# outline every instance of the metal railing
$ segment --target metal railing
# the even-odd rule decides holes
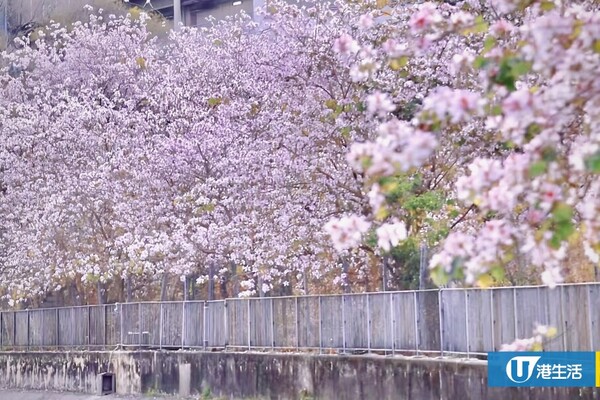
[[[547,344],[546,349],[557,351],[593,351],[600,341],[600,283],[562,285],[555,289],[535,286],[480,289],[450,289],[293,297],[250,298],[207,301],[122,303],[117,304],[9,311],[0,312],[0,350],[30,350],[50,348],[111,348],[204,349],[208,348],[317,350],[323,352],[358,352],[459,354],[469,356],[482,355],[518,338],[531,336],[535,322],[558,328],[559,336]]]

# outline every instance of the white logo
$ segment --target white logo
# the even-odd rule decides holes
[[[530,379],[537,363],[542,356],[516,356],[509,360],[506,366],[506,371],[508,378],[512,381],[516,383],[523,383]]]

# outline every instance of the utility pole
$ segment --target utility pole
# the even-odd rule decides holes
[[[173,4],[174,8],[174,28],[176,32],[180,29],[180,25],[182,21],[182,17],[181,12],[182,9],[181,4],[181,0],[174,0]]]
[[[419,289],[422,290],[426,289],[427,270],[428,258],[428,248],[426,244],[421,244],[420,249],[420,255],[419,278]]]

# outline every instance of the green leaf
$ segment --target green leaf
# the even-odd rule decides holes
[[[222,102],[222,98],[218,97],[208,98],[208,105],[212,107],[214,107],[221,104]]]
[[[334,99],[329,99],[325,101],[325,105],[328,109],[335,110],[336,110],[338,104],[336,100]]]
[[[477,69],[482,69],[486,67],[486,66],[490,64],[490,60],[482,56],[477,56],[479,57],[476,57],[473,63],[473,67]]]
[[[484,45],[483,54],[487,53],[488,52],[493,49],[497,42],[495,37],[491,36],[487,36],[484,41]]]
[[[540,7],[543,11],[550,11],[554,9],[556,5],[554,5],[556,4],[552,1],[545,0],[541,2]]]
[[[442,286],[448,283],[449,279],[449,275],[445,272],[443,268],[439,267],[436,267],[436,268],[432,270],[430,276],[433,282],[436,286]]]
[[[461,32],[464,35],[475,34],[484,33],[488,31],[489,27],[489,25],[484,19],[481,15],[480,15],[476,17],[473,25],[465,29]]]
[[[475,21],[475,25],[473,31],[473,33],[483,33],[488,31],[489,27],[489,25],[484,19],[484,18],[480,15],[476,17]]]
[[[406,56],[401,56],[403,57],[395,58],[391,59],[389,63],[391,69],[395,71],[400,69],[404,67],[408,64],[409,58]]]
[[[562,242],[568,240],[571,235],[576,231],[572,221],[573,213],[572,207],[565,203],[560,203],[556,205],[552,211],[553,219],[552,218],[553,226],[552,225],[553,235],[549,241],[550,247],[556,249],[560,248]]]
[[[600,151],[598,152],[597,152],[591,156],[585,159],[585,166],[587,170],[593,173],[600,173]]]
[[[547,162],[545,161],[541,160],[534,163],[532,163],[529,169],[529,177],[532,178],[542,175],[546,172],[547,168]]]
[[[496,266],[490,270],[490,275],[498,282],[500,282],[504,280],[505,278],[505,272],[504,268],[500,266]]]
[[[533,123],[528,126],[525,134],[525,138],[527,142],[529,142],[541,132],[541,128],[539,124],[535,123]]]
[[[596,53],[600,53],[600,40],[595,40],[592,46],[593,51]]]
[[[552,212],[553,216],[554,216],[554,220],[558,222],[571,221],[573,213],[572,207],[565,203],[558,203],[554,208]]]
[[[350,138],[351,128],[352,127],[346,127],[342,128],[340,133],[343,138],[348,139]]]
[[[515,84],[517,79],[521,76],[529,72],[531,68],[531,63],[512,57],[504,58],[500,65],[499,71],[494,80],[494,82],[500,85],[505,86],[508,90],[513,91],[517,90]]]

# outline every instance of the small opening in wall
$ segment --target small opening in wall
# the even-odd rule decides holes
[[[115,392],[115,381],[114,374],[112,373],[102,373],[101,375],[100,373],[101,379],[101,393],[102,395],[111,394]]]

